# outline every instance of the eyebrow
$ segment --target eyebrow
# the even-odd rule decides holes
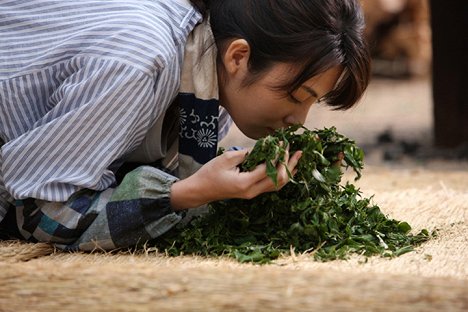
[[[306,86],[302,86],[303,89],[307,91],[310,95],[317,98],[318,96],[317,92],[313,89],[310,87]]]

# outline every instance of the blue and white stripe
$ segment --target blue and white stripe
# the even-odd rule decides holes
[[[186,38],[201,19],[201,15],[184,0],[146,0],[70,1],[22,0],[6,1],[0,0],[0,139],[6,143],[1,147],[0,164],[0,221],[6,212],[6,202],[30,197],[51,201],[66,201],[71,194],[83,188],[103,191],[115,182],[114,174],[107,169],[112,163],[138,146],[153,123],[168,107],[177,93],[180,83],[180,75]],[[228,116],[223,116],[224,122],[228,124]]]

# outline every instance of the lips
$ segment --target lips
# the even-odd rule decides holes
[[[282,126],[272,127],[267,127],[267,128],[269,132],[274,132],[278,129],[280,129],[288,127],[288,125],[280,125]]]
[[[267,127],[267,131],[269,134],[273,134],[275,131],[275,129],[270,127]]]

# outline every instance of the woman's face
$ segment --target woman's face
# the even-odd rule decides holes
[[[259,79],[249,86],[243,86],[243,81],[248,76],[247,64],[241,53],[236,55],[231,59],[224,58],[225,71],[223,75],[223,79],[219,79],[220,95],[220,104],[227,110],[238,127],[247,137],[257,139],[271,133],[276,129],[295,124],[303,124],[312,105],[319,99],[332,90],[340,76],[342,71],[341,67],[334,67],[325,72],[313,77],[292,93],[292,97],[286,96],[284,91],[277,90],[273,88],[291,79],[293,74],[292,65],[280,63],[275,65]]]

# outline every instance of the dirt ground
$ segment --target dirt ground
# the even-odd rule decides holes
[[[366,166],[361,180],[356,182],[365,196],[375,195],[373,200],[390,217],[410,223],[415,231],[425,228],[438,231],[438,236],[419,247],[415,251],[393,259],[352,257],[349,261],[315,262],[307,255],[295,255],[282,258],[270,265],[260,266],[239,263],[226,259],[205,259],[191,256],[170,258],[151,249],[136,253],[116,253],[70,254],[54,251],[50,246],[25,244],[14,242],[0,242],[0,311],[284,311],[468,311],[468,163],[457,159],[453,151],[438,153],[431,145],[432,136],[431,132],[432,122],[430,80],[403,81],[393,80],[374,80],[360,106],[348,112],[329,112],[323,107],[313,108],[306,125],[311,128],[334,125],[342,133],[356,140],[366,151]],[[248,146],[253,143],[233,129],[222,145]],[[416,147],[409,151],[402,148],[402,142],[411,143]]]

